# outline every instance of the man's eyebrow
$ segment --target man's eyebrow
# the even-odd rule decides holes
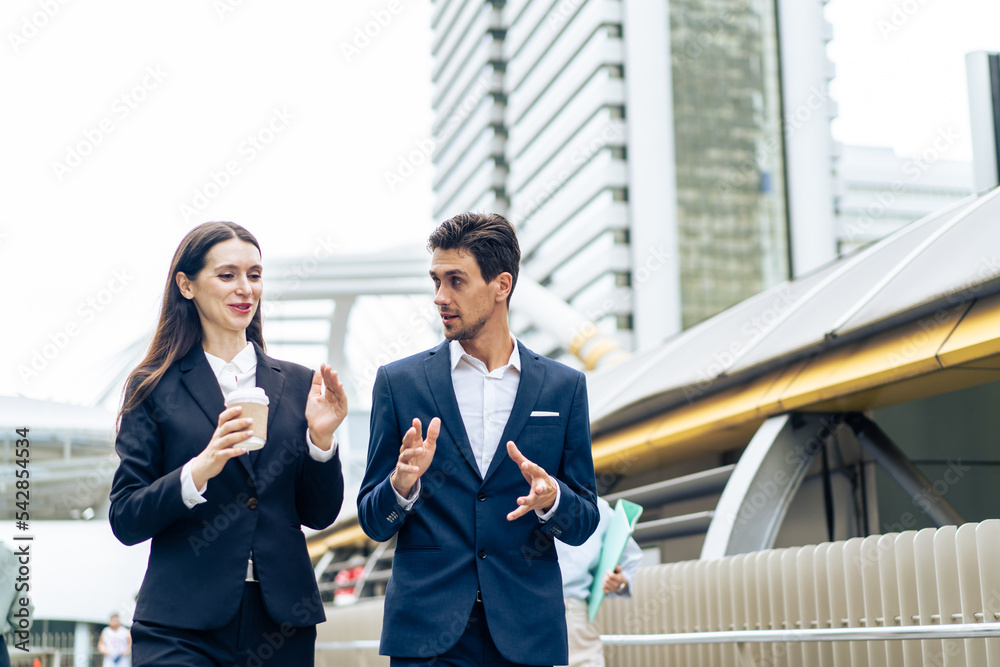
[[[455,275],[459,275],[464,276],[468,274],[465,271],[460,269],[451,269],[444,272],[445,276]],[[429,270],[429,275],[432,277],[437,277],[437,273],[433,269]]]

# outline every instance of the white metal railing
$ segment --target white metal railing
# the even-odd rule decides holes
[[[602,641],[608,645],[625,645],[632,646],[725,643],[778,643],[832,641],[867,641],[995,638],[1000,636],[1000,623],[969,623],[965,624],[862,628],[807,629],[745,631],[730,631],[637,635],[601,635]]]
[[[1000,637],[1000,623],[963,623],[965,624],[905,626],[899,627],[768,630],[701,632],[640,635],[600,635],[605,645],[633,646],[745,643],[783,643],[829,641],[888,641],[950,639],[980,639]],[[316,651],[364,650],[379,648],[379,640],[356,640],[352,641],[316,643]]]

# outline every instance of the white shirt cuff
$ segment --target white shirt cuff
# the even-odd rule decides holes
[[[333,438],[331,446],[329,450],[322,450],[313,443],[309,435],[309,430],[307,427],[306,436],[306,441],[310,457],[317,462],[326,462],[332,459],[336,453],[339,445],[336,433],[333,434]]]
[[[419,478],[411,490],[409,498],[404,498],[391,483],[391,474],[390,476],[390,485],[398,503],[404,511],[410,511],[418,498],[421,490],[421,484]]]
[[[193,458],[183,466],[181,472],[181,485],[182,499],[186,506],[190,509],[197,505],[207,501],[202,495],[207,489],[207,480],[201,489],[197,489],[194,484],[192,471],[193,463]]]
[[[543,514],[540,510],[535,510],[538,520],[543,523],[548,521],[554,514],[557,510],[561,497],[561,486],[557,483],[556,487],[557,491],[556,498],[551,508]]]

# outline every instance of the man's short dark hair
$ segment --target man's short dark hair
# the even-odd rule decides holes
[[[507,300],[508,307],[518,275],[520,251],[514,228],[509,221],[499,214],[467,212],[456,216],[440,224],[429,237],[427,246],[430,251],[459,249],[468,251],[474,256],[484,279],[488,283],[502,273],[507,272],[512,276],[511,290]]]

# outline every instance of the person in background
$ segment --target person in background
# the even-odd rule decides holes
[[[131,636],[129,630],[121,625],[119,615],[115,613],[109,617],[109,626],[104,628],[100,635],[98,643],[98,651],[104,656],[103,667],[128,667],[131,663]]]
[[[637,543],[630,537],[627,542],[619,565],[603,573],[597,573],[604,539],[614,513],[608,502],[599,497],[600,522],[596,531],[583,545],[573,547],[560,542],[556,543],[565,599],[569,649],[569,667],[604,667],[603,645],[600,638],[601,630],[598,623],[589,621],[588,603],[594,576],[603,575],[603,590],[606,596],[630,597],[634,579],[642,560],[642,553]]]
[[[112,531],[123,544],[132,545],[151,539],[149,561],[132,618],[133,664],[178,667],[314,664],[316,624],[326,619],[301,526],[321,530],[334,523],[343,501],[344,483],[335,432],[347,415],[347,397],[333,370],[324,363],[318,372],[266,355],[261,320],[263,270],[259,243],[249,231],[231,222],[209,222],[190,230],[174,254],[165,287],[159,321],[146,357],[127,379],[115,448],[121,460],[113,479],[109,517]],[[269,398],[266,423],[259,426],[241,414],[241,405],[225,408],[226,395],[257,387]],[[247,440],[266,425],[264,447],[248,452]]]

